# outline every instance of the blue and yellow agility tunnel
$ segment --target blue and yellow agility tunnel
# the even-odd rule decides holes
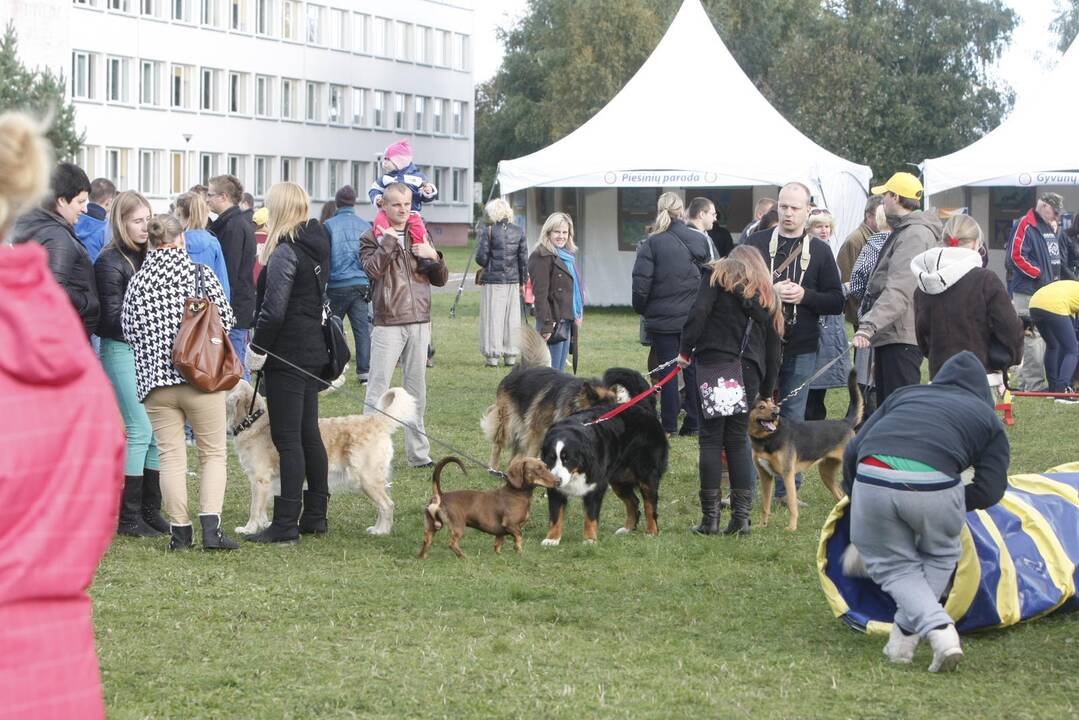
[[[944,606],[960,633],[1007,626],[1034,619],[1063,608],[1079,609],[1076,593],[1079,563],[1079,463],[1070,463],[1041,473],[1010,476],[1009,486],[1001,502],[987,510],[970,511],[961,539],[962,553]],[[832,511],[821,532],[817,561],[822,588],[833,613],[854,629],[874,634],[889,633],[896,606],[889,596],[868,578],[847,577],[842,570],[842,556],[849,544],[849,498],[844,498]]]

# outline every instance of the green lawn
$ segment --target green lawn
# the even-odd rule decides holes
[[[429,472],[407,469],[398,433],[393,493],[397,506],[397,525],[388,539],[364,534],[376,514],[365,498],[340,495],[331,500],[331,534],[290,547],[245,547],[231,554],[166,554],[164,540],[117,539],[91,588],[109,718],[712,718],[1075,717],[1079,711],[1074,677],[1079,661],[1079,617],[1075,613],[966,639],[966,658],[958,675],[934,676],[924,671],[930,659],[924,647],[912,667],[889,666],[881,654],[882,640],[855,633],[833,618],[820,589],[814,562],[817,534],[830,506],[815,472],[808,479],[799,533],[787,534],[780,520],[744,539],[694,537],[686,530],[698,517],[695,438],[674,439],[671,468],[661,487],[660,536],[613,537],[621,519],[621,503],[609,496],[596,546],[583,546],[581,503],[571,504],[562,546],[542,548],[547,503],[537,494],[522,556],[492,554],[490,537],[470,530],[462,543],[468,559],[453,558],[441,533],[428,561],[418,561],[422,510],[430,489]],[[505,370],[483,368],[478,348],[478,295],[466,293],[455,321],[448,320],[452,292],[435,298],[436,367],[429,372],[428,431],[482,459],[488,453],[478,422]],[[1036,471],[1079,458],[1074,438],[1077,408],[1028,399],[1017,405],[1018,423],[1011,431],[1014,472]],[[616,363],[644,369],[645,353],[637,343],[637,318],[624,311],[590,311],[583,329],[582,373],[595,374]],[[224,523],[228,529],[247,521],[248,481],[232,459]],[[359,412],[355,384],[323,400],[326,416]],[[477,467],[465,479],[452,467],[443,479],[447,489],[492,485]],[[846,409],[845,392],[832,391],[829,404],[836,414]]]

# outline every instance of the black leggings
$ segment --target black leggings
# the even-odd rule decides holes
[[[280,456],[281,498],[300,501],[305,477],[310,492],[328,494],[328,464],[326,451],[318,428],[318,381],[290,368],[267,368],[264,375],[266,384],[267,404],[270,420],[271,438]]]
[[[804,419],[807,421],[827,419],[827,409],[825,403],[825,397],[828,389],[810,389],[805,391],[807,394],[807,401]]]
[[[748,412],[726,417],[706,419],[702,412],[699,435],[699,472],[701,489],[719,489],[722,471],[721,453],[726,450],[731,490],[751,490],[753,476],[752,457],[748,431]],[[759,381],[755,367],[743,361],[743,377],[750,404],[757,398]]]

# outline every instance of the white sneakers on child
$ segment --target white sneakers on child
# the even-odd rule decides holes
[[[933,650],[933,658],[928,670],[932,672],[950,672],[956,670],[963,654],[958,634],[954,625],[950,623],[947,627],[929,632],[927,638]]]
[[[893,623],[888,642],[884,647],[883,652],[891,663],[911,664],[920,639],[919,635],[906,635]]]

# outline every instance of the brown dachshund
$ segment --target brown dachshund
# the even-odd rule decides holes
[[[458,544],[467,526],[495,536],[495,552],[500,554],[505,536],[512,535],[516,552],[522,552],[521,526],[528,520],[533,487],[555,488],[559,481],[538,458],[522,457],[512,461],[506,473],[506,482],[501,488],[485,491],[463,490],[443,493],[440,484],[441,471],[447,464],[455,463],[464,471],[464,465],[457,457],[449,456],[440,460],[434,468],[433,479],[433,496],[425,511],[423,544],[418,557],[425,560],[435,534],[444,524],[449,526],[450,538],[448,546],[459,557],[465,557]]]

